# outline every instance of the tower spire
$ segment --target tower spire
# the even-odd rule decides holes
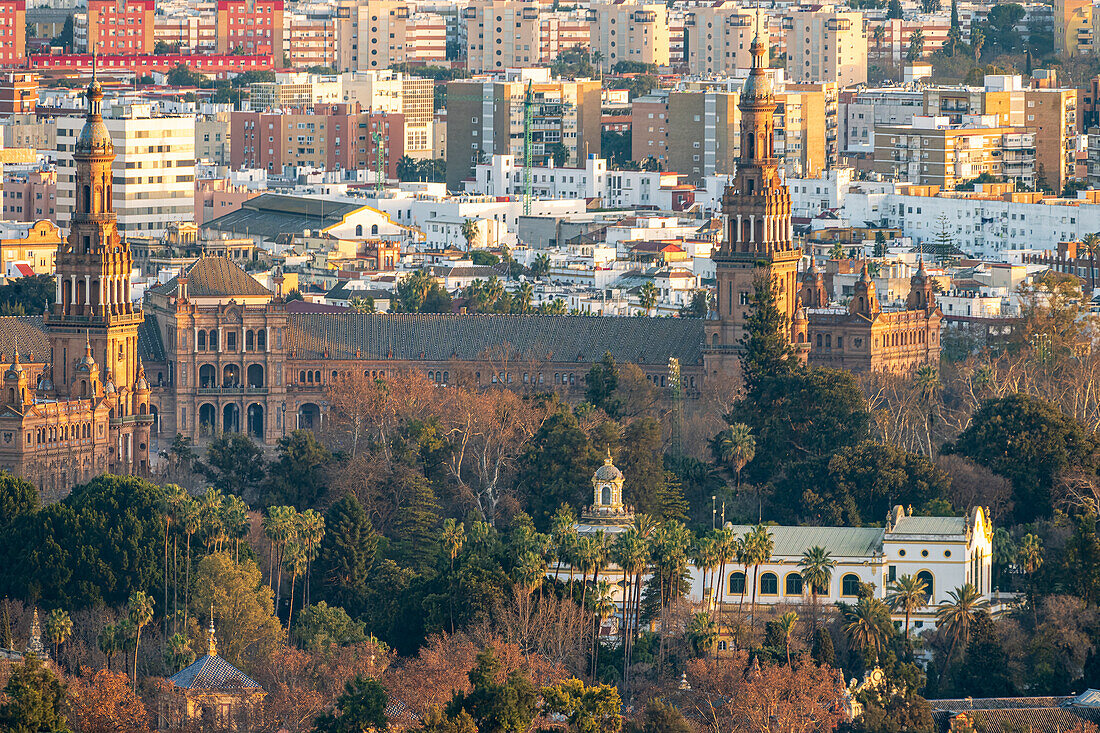
[[[211,604],[210,611],[210,623],[208,629],[208,656],[217,656],[217,643],[215,633],[213,604]]]

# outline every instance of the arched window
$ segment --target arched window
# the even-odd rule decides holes
[[[314,372],[309,370],[306,374],[306,381],[309,383],[313,383],[314,379]]]
[[[197,350],[202,351],[206,351],[206,331],[199,330],[197,338]]]
[[[322,380],[321,376],[321,372],[318,370],[314,372],[315,382],[319,384]]]
[[[209,330],[209,337],[208,341],[210,350],[218,350],[218,330]]]
[[[609,506],[611,503],[611,489],[608,485],[601,488],[601,505],[605,506]]]
[[[857,596],[859,593],[859,586],[860,582],[857,575],[849,573],[843,576],[841,584],[841,596]]]
[[[355,228],[355,236],[360,237],[363,235],[363,227],[361,224],[357,224]]]
[[[789,573],[785,579],[785,595],[801,596],[803,592],[803,581],[802,576],[798,573]]]
[[[303,370],[299,372],[299,376],[298,379],[299,383],[304,383],[306,380],[306,372]]]
[[[260,329],[256,331],[256,349],[260,351],[266,351],[266,333],[265,329]]]
[[[379,228],[377,224],[375,224],[371,226],[371,235],[376,237],[379,233]]]
[[[925,596],[926,602],[931,602],[934,595],[934,580],[933,575],[927,570],[918,572],[916,578],[923,581],[925,585]]]
[[[254,335],[254,331],[248,330],[245,336],[245,351],[255,351]]]
[[[743,571],[735,571],[729,575],[727,590],[727,594],[740,594],[745,591],[746,583],[746,577]]]
[[[760,587],[759,591],[761,595],[778,595],[778,576],[774,573],[768,572],[760,575]]]

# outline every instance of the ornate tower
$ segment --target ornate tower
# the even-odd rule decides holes
[[[92,440],[109,442],[111,470],[118,473],[143,473],[148,470],[149,406],[147,390],[134,390],[139,378],[138,333],[144,314],[129,301],[130,279],[133,263],[129,245],[119,237],[112,199],[112,166],[115,156],[110,134],[101,114],[103,91],[94,73],[86,94],[88,106],[86,120],[74,147],[75,203],[67,239],[59,246],[56,261],[56,300],[46,319],[53,355],[53,386],[60,400],[91,400],[93,410],[104,409],[109,413],[109,435],[95,435]]]
[[[726,240],[713,258],[716,265],[718,294],[716,318],[707,325],[708,342],[704,358],[708,374],[740,374],[739,346],[750,311],[754,276],[761,268],[772,276],[779,298],[778,308],[786,315],[789,327],[796,310],[797,270],[801,252],[792,239],[790,192],[781,181],[774,151],[774,114],[777,107],[764,63],[765,46],[758,34],[751,46],[753,65],[741,95],[739,106],[741,112],[740,161],[733,183],[726,190],[722,199],[722,210],[727,220]]]
[[[911,278],[911,289],[907,301],[907,309],[912,310],[923,310],[930,311],[935,308],[935,295],[932,278],[928,276],[921,258],[918,270]]]

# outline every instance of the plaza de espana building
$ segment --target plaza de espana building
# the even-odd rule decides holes
[[[763,60],[766,50],[758,39],[752,46],[753,66],[741,97],[743,160],[722,200],[727,235],[715,255],[718,299],[708,319],[586,316],[361,313],[286,301],[278,271],[267,289],[230,258],[204,255],[174,278],[147,291],[141,308],[129,299],[133,262],[128,243],[119,237],[111,201],[112,142],[101,116],[102,89],[94,80],[87,90],[87,119],[75,146],[76,204],[69,234],[56,256],[56,301],[43,317],[0,317],[0,367],[3,371],[3,403],[0,415],[0,467],[35,481],[49,498],[102,472],[145,474],[151,470],[150,453],[165,449],[178,432],[202,444],[216,433],[245,433],[268,448],[297,428],[323,429],[328,413],[326,390],[333,380],[352,371],[379,378],[400,370],[419,370],[437,384],[468,383],[583,397],[585,374],[608,352],[619,363],[634,363],[658,388],[670,388],[675,360],[683,396],[691,400],[712,384],[723,390],[739,382],[739,360],[757,272],[770,273],[797,357],[812,364],[862,371],[878,369],[904,371],[939,358],[940,311],[923,265],[914,277],[906,305],[891,309],[881,305],[866,269],[847,305],[831,305],[820,272],[812,265],[799,275],[802,253],[793,236],[789,190],[781,180],[773,145],[776,102]]]

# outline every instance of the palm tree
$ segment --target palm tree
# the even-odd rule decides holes
[[[719,632],[717,626],[709,613],[703,611],[694,614],[685,631],[688,640],[698,656],[708,656],[712,649],[716,650]]]
[[[804,551],[799,562],[800,574],[803,581],[803,589],[809,588],[812,600],[813,616],[813,631],[816,631],[818,601],[819,593],[828,589],[831,583],[832,573],[838,562],[831,558],[830,553],[820,546],[814,546]]]
[[[565,503],[556,511],[551,520],[551,535],[554,545],[554,554],[556,558],[556,565],[555,580],[559,577],[562,563],[568,561],[571,548],[577,537],[576,524],[576,517],[570,505]],[[570,582],[572,573],[572,565],[570,565]]]
[[[534,293],[532,284],[528,282],[523,282],[517,290],[513,304],[513,311],[522,314],[530,313],[531,309],[531,303]]]
[[[531,273],[533,277],[541,277],[547,275],[551,265],[551,261],[549,255],[544,253],[539,253],[534,259],[531,266]]]
[[[996,580],[995,587],[1000,588],[1003,569],[1014,561],[1018,554],[1018,549],[1014,543],[1008,531],[1002,527],[998,527],[993,531],[992,546],[992,563]]]
[[[598,671],[598,652],[600,644],[599,635],[603,624],[615,611],[615,606],[611,582],[602,579],[596,585],[593,610],[595,618],[595,624],[593,648],[592,677],[594,681]]]
[[[182,634],[175,634],[167,640],[164,652],[164,660],[166,665],[173,674],[183,669],[195,661],[196,656],[190,647],[188,639]]]
[[[298,536],[303,550],[305,563],[305,573],[303,577],[303,608],[309,605],[310,601],[312,561],[316,556],[325,533],[325,518],[311,508],[298,515]]]
[[[710,535],[700,537],[693,548],[692,559],[701,572],[701,581],[704,594],[705,607],[709,609],[715,600],[714,574],[720,562],[719,549],[719,543],[717,532]],[[708,587],[707,583],[708,573],[711,573],[711,585],[708,592]]]
[[[281,585],[284,554],[288,544],[297,540],[297,512],[295,508],[290,506],[269,507],[264,520],[264,531],[271,543],[271,551],[274,557],[275,572],[274,585],[276,614],[281,601]]]
[[[1037,629],[1037,611],[1034,592],[1035,588],[1034,578],[1037,571],[1041,568],[1043,563],[1042,542],[1038,536],[1030,533],[1023,538],[1018,553],[1019,561],[1028,577],[1028,595],[1033,617],[1033,627]]]
[[[892,629],[888,607],[881,601],[872,597],[862,597],[853,605],[842,604],[843,628],[851,647],[860,651],[866,656],[870,653],[876,664]]]
[[[200,526],[200,518],[198,502],[188,496],[179,506],[179,525],[185,535],[185,557],[186,563],[185,578],[184,617],[184,627],[187,627],[187,612],[189,607],[190,589],[190,576],[191,562],[190,547],[191,537],[199,531]]]
[[[1100,233],[1088,233],[1082,239],[1082,248],[1090,260],[1088,267],[1089,267],[1090,296],[1095,291],[1096,285],[1096,266],[1097,256],[1100,255]]]
[[[732,529],[722,527],[715,532],[717,559],[719,566],[719,578],[716,588],[718,595],[718,613],[716,621],[719,633],[721,633],[722,623],[725,618],[725,601],[729,589],[728,578],[726,574],[726,565],[739,560],[739,540]],[[744,594],[744,585],[742,585],[742,601]]]
[[[130,595],[128,606],[128,616],[135,632],[133,679],[134,690],[136,694],[137,663],[141,632],[142,628],[150,622],[153,616],[154,599],[141,591],[136,591]]]
[[[888,586],[886,602],[894,613],[905,612],[905,638],[909,639],[910,621],[911,615],[927,606],[928,598],[928,591],[926,582],[919,577],[907,574],[902,576]]]
[[[957,645],[965,647],[969,639],[970,630],[980,612],[987,611],[990,604],[972,584],[966,583],[961,587],[947,592],[948,599],[939,604],[937,612],[937,625],[943,628],[951,641],[944,663],[945,670]]]
[[[732,551],[735,555],[736,560],[739,565],[744,568],[744,581],[742,582],[738,610],[738,620],[741,620],[743,613],[743,604],[748,584],[747,580],[748,576],[748,572],[751,562],[752,550],[750,544],[750,533],[747,532],[743,535],[736,538],[732,546]]]
[[[234,562],[239,561],[239,547],[240,541],[248,537],[251,527],[248,511],[248,505],[236,495],[229,495],[222,501],[222,520],[226,537],[234,542]]]
[[[61,609],[54,609],[47,615],[45,626],[46,635],[49,642],[53,647],[54,659],[59,661],[59,647],[70,638],[73,630],[73,625],[68,613]]]
[[[107,670],[111,672],[111,665],[114,655],[120,650],[121,644],[118,627],[113,624],[106,624],[97,636],[97,645],[99,649],[107,658]]]
[[[658,302],[659,296],[659,292],[655,285],[651,282],[646,282],[640,287],[638,292],[639,298],[639,305],[643,310],[645,315],[649,315]]]
[[[219,552],[225,539],[224,515],[222,509],[222,502],[223,498],[220,491],[210,486],[205,493],[198,500],[199,506],[200,524],[202,528],[204,545],[212,552]]]
[[[774,545],[774,540],[765,525],[758,525],[751,530],[749,542],[750,552],[750,560],[754,570],[752,604],[752,617],[751,628],[755,631],[756,609],[756,601],[758,586],[759,566],[770,561]]]
[[[778,629],[783,633],[788,667],[791,667],[791,656],[790,652],[791,640],[792,635],[796,627],[799,618],[796,612],[792,611],[788,611],[777,619]]]
[[[479,230],[478,223],[475,219],[467,218],[462,223],[460,231],[466,242],[467,248],[472,250],[479,235]]]
[[[454,562],[461,552],[466,539],[464,523],[458,522],[452,518],[447,518],[443,524],[442,535],[443,545],[447,552],[450,560],[450,568],[453,573]]]
[[[737,490],[739,490],[741,473],[744,468],[755,456],[756,441],[749,426],[742,423],[735,423],[715,436],[711,444],[712,454],[717,461],[731,470],[735,474]],[[758,502],[758,523],[760,520],[761,508]]]
[[[918,390],[920,397],[926,409],[926,446],[929,458],[933,455],[934,449],[932,442],[931,429],[934,419],[933,410],[937,394],[941,384],[938,368],[933,364],[924,364],[918,367],[914,375],[914,383]]]
[[[166,501],[170,508],[171,515],[168,526],[174,523],[177,527],[177,531],[172,534],[173,576],[173,618],[178,608],[178,535],[182,525],[185,504],[191,500],[187,492],[182,486],[169,483],[166,487]]]
[[[283,555],[283,565],[291,576],[288,597],[287,633],[289,637],[292,621],[294,594],[294,588],[297,577],[305,568],[306,560],[305,548],[298,537],[286,544]]]
[[[628,682],[628,672],[632,640],[632,631],[636,626],[636,620],[640,597],[640,580],[649,560],[648,531],[648,518],[643,515],[637,515],[635,522],[635,526],[618,535],[612,547],[611,557],[623,572],[623,618],[622,631],[624,655],[624,668],[623,673],[624,683]]]

